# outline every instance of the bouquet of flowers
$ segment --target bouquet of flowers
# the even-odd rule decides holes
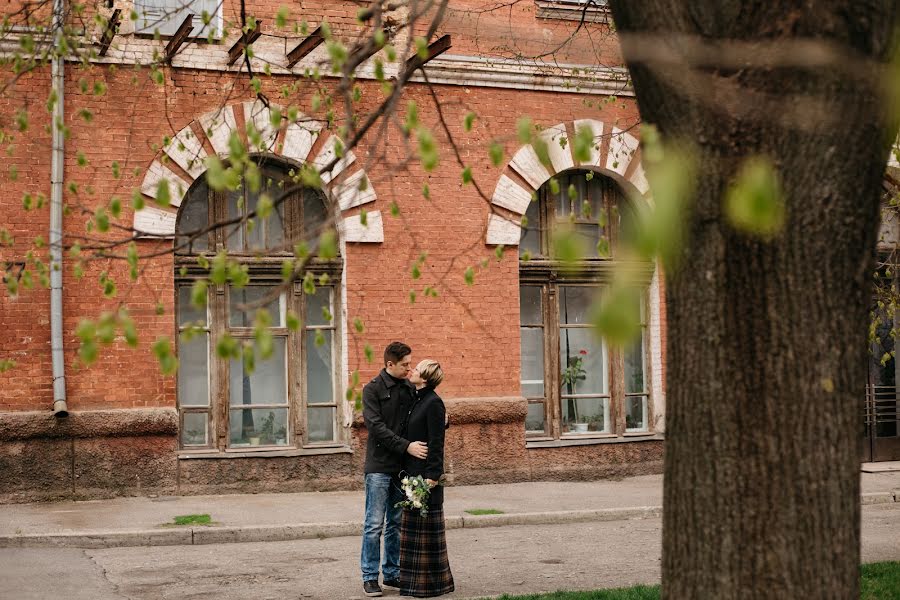
[[[430,494],[432,486],[420,475],[412,477],[408,476],[401,477],[401,488],[404,494],[405,499],[395,504],[395,507],[406,508],[412,510],[418,510],[422,517],[427,516],[428,508],[428,498]]]

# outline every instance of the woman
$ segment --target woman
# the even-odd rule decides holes
[[[412,442],[419,441],[427,443],[428,451],[426,459],[419,459],[409,455],[405,455],[404,472],[410,476],[422,475],[432,487],[429,495],[427,516],[422,517],[418,510],[403,510],[400,549],[400,595],[419,597],[434,597],[454,591],[454,583],[448,560],[443,509],[443,486],[437,484],[443,474],[446,412],[443,402],[434,390],[443,381],[443,373],[439,364],[435,361],[426,359],[420,362],[412,372],[409,381],[416,387],[417,395],[403,426],[401,436]]]

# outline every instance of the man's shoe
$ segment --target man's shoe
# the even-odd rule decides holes
[[[395,588],[399,589],[401,587],[399,579],[385,579],[382,584],[386,587]]]
[[[364,594],[368,597],[379,597],[383,595],[382,589],[381,588],[376,580],[369,581],[365,581],[363,586]]]

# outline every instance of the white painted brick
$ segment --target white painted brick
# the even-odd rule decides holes
[[[510,167],[523,177],[534,189],[540,188],[543,183],[550,179],[551,175],[540,161],[532,145],[526,145],[519,150],[513,157],[510,163]]]
[[[501,175],[492,198],[492,203],[520,214],[525,213],[531,200],[532,194],[531,190],[525,189],[506,175]]]
[[[215,110],[205,114],[200,117],[200,122],[203,130],[215,150],[220,157],[227,157],[230,153],[228,144],[231,132],[237,129],[232,106],[227,106],[220,110]]]
[[[155,207],[147,207],[135,212],[133,228],[137,231],[139,236],[142,234],[149,234],[155,236],[162,236],[171,237],[175,235],[176,217],[176,213],[168,211]]]
[[[605,168],[615,172],[623,176],[632,159],[634,153],[638,147],[638,141],[632,136],[619,129],[614,127],[611,133],[609,149]]]
[[[168,181],[170,197],[170,204],[176,207],[180,205],[184,196],[190,187],[188,183],[169,169],[161,164],[157,159],[150,166],[145,176],[141,186],[141,193],[156,199],[159,182],[164,179]]]
[[[187,126],[180,131],[165,149],[167,155],[195,179],[199,177],[205,172],[206,168],[203,162],[207,155],[200,139],[195,135],[190,126]]]
[[[651,397],[657,421],[653,426],[657,432],[665,432],[665,394],[663,388],[661,338],[661,311],[659,277],[659,270],[658,265],[655,270],[648,289],[649,301],[649,328],[650,362]]]
[[[245,124],[252,122],[256,130],[261,134],[262,142],[262,148],[252,148],[262,152],[269,152],[273,150],[274,145],[278,130],[277,128],[272,126],[270,119],[271,111],[258,99],[254,101],[243,103],[244,116]]]
[[[639,164],[632,174],[629,180],[637,189],[641,195],[646,195],[649,190],[649,186],[642,164]]]
[[[360,184],[363,178],[367,178],[365,171],[361,170],[354,173],[341,183],[334,186],[332,190],[332,194],[337,200],[341,211],[357,206],[375,201],[378,198],[370,181],[369,180],[365,190],[359,190]]]
[[[520,223],[495,214],[490,214],[489,216],[486,239],[487,245],[506,245],[511,246],[519,244],[521,237],[521,230]]]
[[[346,242],[371,243],[379,243],[384,242],[384,236],[382,216],[379,211],[367,212],[367,221],[366,226],[362,224],[360,215],[349,216],[341,221],[340,232],[342,239]]]
[[[590,128],[593,136],[594,142],[590,150],[590,158],[586,164],[599,166],[600,154],[600,148],[602,144],[602,138],[604,131],[604,123],[593,119],[574,120],[575,129],[576,133],[584,127]]]
[[[292,123],[288,125],[281,154],[284,156],[299,162],[305,162],[317,136],[320,128],[320,124],[310,121],[305,121],[300,123]]]
[[[335,144],[339,141],[337,137],[332,135],[325,143],[315,160],[312,162],[316,167],[321,170],[336,157]],[[325,183],[329,182],[351,164],[355,161],[355,156],[352,151],[345,151],[345,155],[341,158],[329,172],[321,172],[322,179]]]
[[[572,157],[570,145],[564,124],[560,123],[541,132],[540,137],[548,143],[548,150],[553,168],[558,173],[574,167],[574,161]],[[565,148],[563,148],[560,141],[562,139],[566,139]]]

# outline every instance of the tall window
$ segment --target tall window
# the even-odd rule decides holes
[[[184,449],[249,450],[336,444],[342,442],[338,427],[338,328],[336,318],[342,259],[308,261],[307,268],[319,285],[305,291],[301,282],[283,289],[282,266],[300,240],[315,240],[329,223],[326,202],[321,193],[306,188],[291,194],[265,219],[247,219],[264,193],[276,200],[290,184],[284,169],[261,163],[262,183],[257,193],[244,186],[233,192],[213,192],[203,179],[196,182],[181,206],[177,227],[176,283],[179,342],[178,404],[181,420],[181,444]],[[214,255],[223,250],[248,272],[250,284],[239,287],[231,284],[209,285],[207,307],[199,310],[190,302],[193,283],[209,273],[198,266],[199,255]],[[215,351],[220,340],[229,337],[239,344],[252,344],[257,334],[256,311],[264,307],[270,318],[265,325],[271,341],[271,355],[250,365],[240,358],[220,358]],[[209,223],[232,223],[191,239],[190,233],[205,230]],[[302,327],[290,329],[287,322],[290,312],[299,316]]]
[[[526,213],[527,222],[520,244],[521,393],[528,399],[527,435],[535,439],[605,437],[646,433],[651,431],[652,408],[648,389],[645,294],[640,295],[641,334],[625,348],[612,347],[596,335],[591,325],[591,306],[602,297],[617,259],[618,229],[622,214],[630,214],[624,196],[614,181],[591,172],[569,171],[543,186]],[[553,256],[553,235],[564,228],[589,251],[575,264],[563,264]],[[636,266],[648,282],[652,274],[653,264]]]

